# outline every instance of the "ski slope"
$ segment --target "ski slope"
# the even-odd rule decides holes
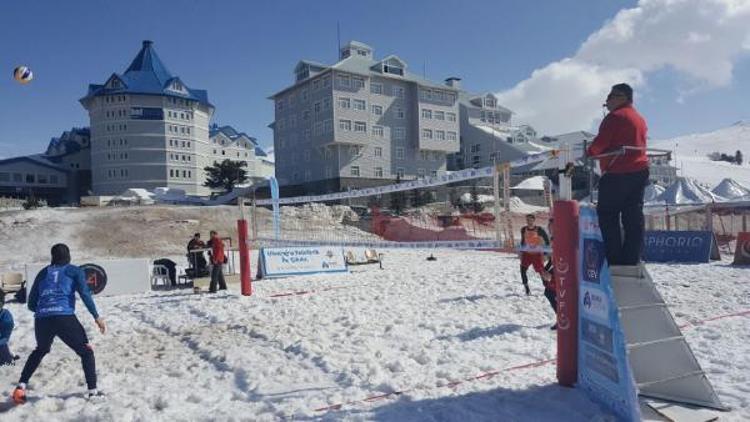
[[[548,329],[554,318],[536,274],[530,275],[533,296],[522,295],[516,256],[484,252],[436,251],[437,262],[424,261],[432,251],[386,251],[383,271],[376,265],[352,267],[351,274],[317,275],[255,282],[255,296],[241,297],[236,286],[217,295],[199,295],[178,291],[96,299],[111,332],[100,336],[79,301],[77,311],[95,347],[100,388],[110,395],[105,403],[89,403],[80,397],[85,388],[79,358],[57,341],[30,383],[30,403],[19,407],[3,407],[2,421],[41,420],[71,421],[86,420],[294,420],[469,421],[609,421],[613,418],[577,390],[558,387],[555,380],[555,333]],[[749,269],[730,267],[726,261],[702,265],[649,265],[649,269],[691,345],[722,400],[735,410],[721,415],[724,421],[750,420],[750,315],[726,316],[750,309]],[[18,324],[10,343],[14,351],[26,357],[34,346],[32,314],[17,304],[8,304]],[[1,367],[0,393],[7,397],[22,367]]]
[[[669,150],[674,152],[671,164],[678,168],[678,175],[695,179],[713,188],[718,185],[725,178],[731,178],[745,186],[750,186],[750,165],[747,161],[750,157],[750,121],[740,121],[728,127],[702,134],[692,134],[664,140],[649,140],[649,147]],[[734,156],[736,150],[740,150],[745,158],[744,163],[740,166],[726,162],[710,160],[707,155],[714,152],[719,152]]]

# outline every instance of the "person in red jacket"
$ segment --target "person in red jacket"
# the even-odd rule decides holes
[[[521,261],[520,268],[522,283],[523,283],[526,295],[530,295],[531,293],[528,283],[528,278],[527,273],[529,266],[533,266],[534,270],[542,276],[544,272],[544,254],[539,249],[550,244],[549,239],[543,228],[535,225],[535,216],[529,213],[526,217],[527,225],[521,228]]]
[[[598,134],[587,150],[587,154],[594,157],[609,153],[614,154],[598,158],[602,176],[599,182],[597,211],[600,227],[606,250],[606,255],[609,265],[637,265],[641,255],[644,231],[644,220],[643,211],[644,193],[649,177],[649,165],[646,153],[647,127],[645,120],[636,110],[633,105],[633,90],[629,85],[622,83],[613,86],[607,98],[605,105],[610,112],[601,123]]]
[[[225,290],[227,289],[223,273],[223,266],[225,262],[224,244],[222,240],[218,235],[216,231],[210,231],[211,265],[212,263],[211,279],[209,287],[209,292],[214,294],[217,290],[217,282],[219,290]]]

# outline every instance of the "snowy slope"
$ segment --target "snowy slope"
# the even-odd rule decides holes
[[[750,121],[740,121],[729,127],[702,134],[694,134],[663,140],[649,140],[649,147],[674,151],[672,164],[682,171],[682,176],[694,178],[713,187],[719,184],[723,178],[729,177],[746,186],[750,186],[750,166],[746,157],[744,164],[739,166],[725,162],[708,160],[707,155],[713,152],[725,153],[733,156],[738,149],[743,155],[750,158]]]
[[[533,296],[522,295],[516,256],[482,252],[436,252],[437,262],[424,261],[431,251],[386,251],[383,271],[372,265],[353,268],[352,273],[255,282],[255,296],[240,297],[234,285],[230,292],[212,296],[173,292],[96,299],[101,312],[110,324],[109,334],[96,334],[93,323],[79,303],[79,315],[95,347],[100,388],[109,393],[108,401],[96,405],[79,398],[84,386],[78,358],[57,341],[30,383],[31,402],[0,415],[3,421],[40,420],[70,421],[87,420],[269,420],[488,421],[608,421],[614,419],[577,390],[555,385],[555,334],[548,329],[553,317],[536,274],[531,276]],[[702,321],[750,309],[750,284],[746,283],[748,269],[718,263],[702,265],[648,265],[654,278],[688,340],[723,401],[735,410],[721,415],[721,421],[750,420],[750,316],[738,316]],[[10,346],[25,358],[33,347],[32,315],[20,305],[8,304],[18,324]],[[0,394],[7,397],[21,367],[1,367]],[[297,290],[313,293],[272,297]]]

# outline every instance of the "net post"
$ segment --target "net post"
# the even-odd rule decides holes
[[[579,224],[579,209],[578,202],[572,199],[571,179],[565,170],[567,165],[572,162],[570,146],[564,144],[558,156],[559,178],[559,200],[555,201],[553,208],[553,213],[555,224],[555,235],[553,239],[553,259],[557,281],[557,299],[558,303],[557,318],[557,378],[560,385],[570,387],[574,386],[577,380],[578,347],[578,266],[580,229]]]
[[[503,245],[502,240],[502,227],[500,207],[500,181],[499,164],[495,164],[493,170],[493,182],[494,204],[495,232],[496,239],[500,248],[501,250]]]
[[[553,212],[555,224],[555,231],[553,241],[553,259],[557,284],[557,375],[558,383],[563,386],[572,387],[577,382],[578,344],[578,267],[579,245],[579,209],[577,201],[571,200],[559,200],[554,203]]]
[[[248,240],[248,223],[245,217],[244,202],[244,197],[239,197],[240,218],[237,222],[238,237],[240,261],[240,271],[241,293],[244,296],[248,296],[252,295],[252,291],[250,269],[250,254]]]

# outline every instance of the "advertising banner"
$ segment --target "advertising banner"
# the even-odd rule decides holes
[[[260,252],[260,277],[272,277],[330,272],[347,272],[348,270],[342,247],[312,246],[306,247],[262,248]]]
[[[606,254],[595,209],[590,207],[581,207],[580,214],[579,305],[578,384],[593,399],[611,409],[620,419],[628,421],[640,421],[640,410],[637,398],[637,390],[627,358],[624,335],[620,323],[616,302],[610,280],[609,269],[605,259]]]
[[[712,231],[648,231],[645,233],[644,246],[644,261],[649,262],[703,263],[707,263],[711,259],[712,253],[712,249],[718,252],[717,246],[713,244],[715,237]]]

